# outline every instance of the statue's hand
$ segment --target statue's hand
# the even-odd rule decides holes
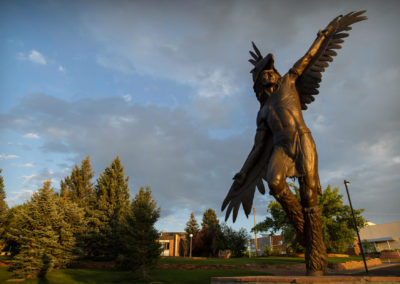
[[[328,25],[325,29],[321,31],[321,30],[318,31],[317,36],[319,37],[324,36],[326,37],[330,35],[335,29],[335,28],[332,24]]]
[[[244,181],[246,177],[246,173],[242,172],[238,172],[238,174],[237,172],[233,178],[234,180],[240,184],[242,184]]]
[[[342,17],[342,15],[340,15],[332,20],[321,33],[321,31],[318,32],[318,35],[321,35],[328,36],[334,33],[335,33],[336,30],[338,26],[339,22],[339,21]]]

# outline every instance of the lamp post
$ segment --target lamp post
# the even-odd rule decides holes
[[[360,237],[356,221],[353,209],[347,184],[351,183],[350,182],[346,180],[344,180],[344,183],[350,206],[352,214],[354,225],[357,235],[360,249],[362,254],[364,264],[366,272],[367,273],[369,272],[367,266],[364,253],[363,248]]]
[[[188,235],[190,236],[190,258],[192,258],[192,240],[193,234]]]

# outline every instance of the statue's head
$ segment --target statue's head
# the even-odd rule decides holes
[[[255,53],[251,51],[249,52],[253,58],[249,60],[255,67],[250,71],[252,74],[254,86],[253,87],[258,99],[260,102],[266,98],[264,97],[270,95],[273,89],[278,83],[281,76],[274,66],[274,56],[270,53],[264,58],[254,43],[252,42]]]

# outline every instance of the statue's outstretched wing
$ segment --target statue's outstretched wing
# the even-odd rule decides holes
[[[256,186],[261,194],[265,194],[265,188],[263,183],[263,179],[266,180],[266,176],[267,172],[268,164],[272,151],[273,145],[272,136],[271,136],[265,140],[263,149],[262,154],[254,165],[247,173],[245,180],[240,184],[236,179],[233,183],[226,197],[223,202],[221,209],[223,211],[227,207],[225,222],[229,217],[233,209],[233,223],[236,220],[241,203],[247,217],[251,212]]]
[[[298,79],[296,83],[298,91],[300,96],[301,106],[303,110],[307,109],[306,104],[310,104],[315,99],[314,96],[318,94],[319,83],[321,82],[322,74],[329,65],[329,62],[333,62],[333,57],[337,55],[335,49],[340,49],[345,37],[350,35],[344,31],[349,31],[353,28],[349,27],[353,24],[367,19],[367,17],[361,15],[367,11],[360,11],[358,12],[350,12],[344,16],[340,16],[331,21],[327,28],[330,26],[334,29],[325,39],[315,55],[309,63],[304,71]]]

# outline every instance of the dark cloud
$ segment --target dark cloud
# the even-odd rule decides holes
[[[233,137],[226,140],[211,139],[206,131],[199,130],[195,121],[185,110],[154,106],[130,105],[119,97],[91,100],[81,100],[70,102],[59,100],[55,101],[50,95],[37,94],[22,99],[20,103],[11,113],[19,113],[18,119],[23,120],[19,127],[32,130],[41,135],[45,141],[41,148],[43,151],[58,152],[68,151],[76,154],[75,162],[79,163],[86,155],[90,155],[97,174],[103,171],[117,155],[119,155],[136,190],[142,185],[150,185],[159,203],[165,208],[164,215],[172,208],[196,208],[200,210],[210,207],[217,208],[229,184],[233,171],[240,166],[241,156],[235,149],[250,148],[243,142],[249,140],[238,137]],[[39,100],[41,104],[29,104],[30,100]],[[42,180],[43,175],[31,177]],[[51,106],[47,108],[47,100]],[[15,115],[10,114],[10,120]]]
[[[7,113],[0,114],[1,127],[38,133],[45,140],[42,150],[56,152],[69,151],[75,155],[74,164],[90,153],[97,174],[109,165],[116,154],[120,156],[135,190],[142,185],[150,185],[163,211],[163,217],[175,223],[178,212],[201,214],[205,208],[218,208],[230,185],[233,173],[240,168],[250,149],[255,131],[255,118],[258,106],[252,91],[249,58],[250,41],[254,40],[263,53],[274,52],[277,69],[283,74],[305,53],[318,31],[337,15],[356,10],[367,9],[368,21],[357,23],[332,64],[324,74],[319,96],[304,114],[317,143],[322,186],[340,186],[343,194],[343,179],[350,179],[355,206],[366,208],[366,215],[371,221],[379,223],[399,220],[400,212],[394,201],[399,200],[400,131],[399,98],[397,93],[400,88],[400,58],[398,52],[399,1],[217,1],[167,1],[121,1],[114,3],[105,2],[95,6],[81,6],[82,31],[99,45],[97,57],[99,65],[128,75],[139,74],[168,80],[191,87],[196,95],[185,104],[179,103],[173,108],[151,105],[127,104],[122,97],[70,101],[43,94],[24,96],[14,109]],[[257,194],[256,207],[262,219],[269,196],[260,198]]]

